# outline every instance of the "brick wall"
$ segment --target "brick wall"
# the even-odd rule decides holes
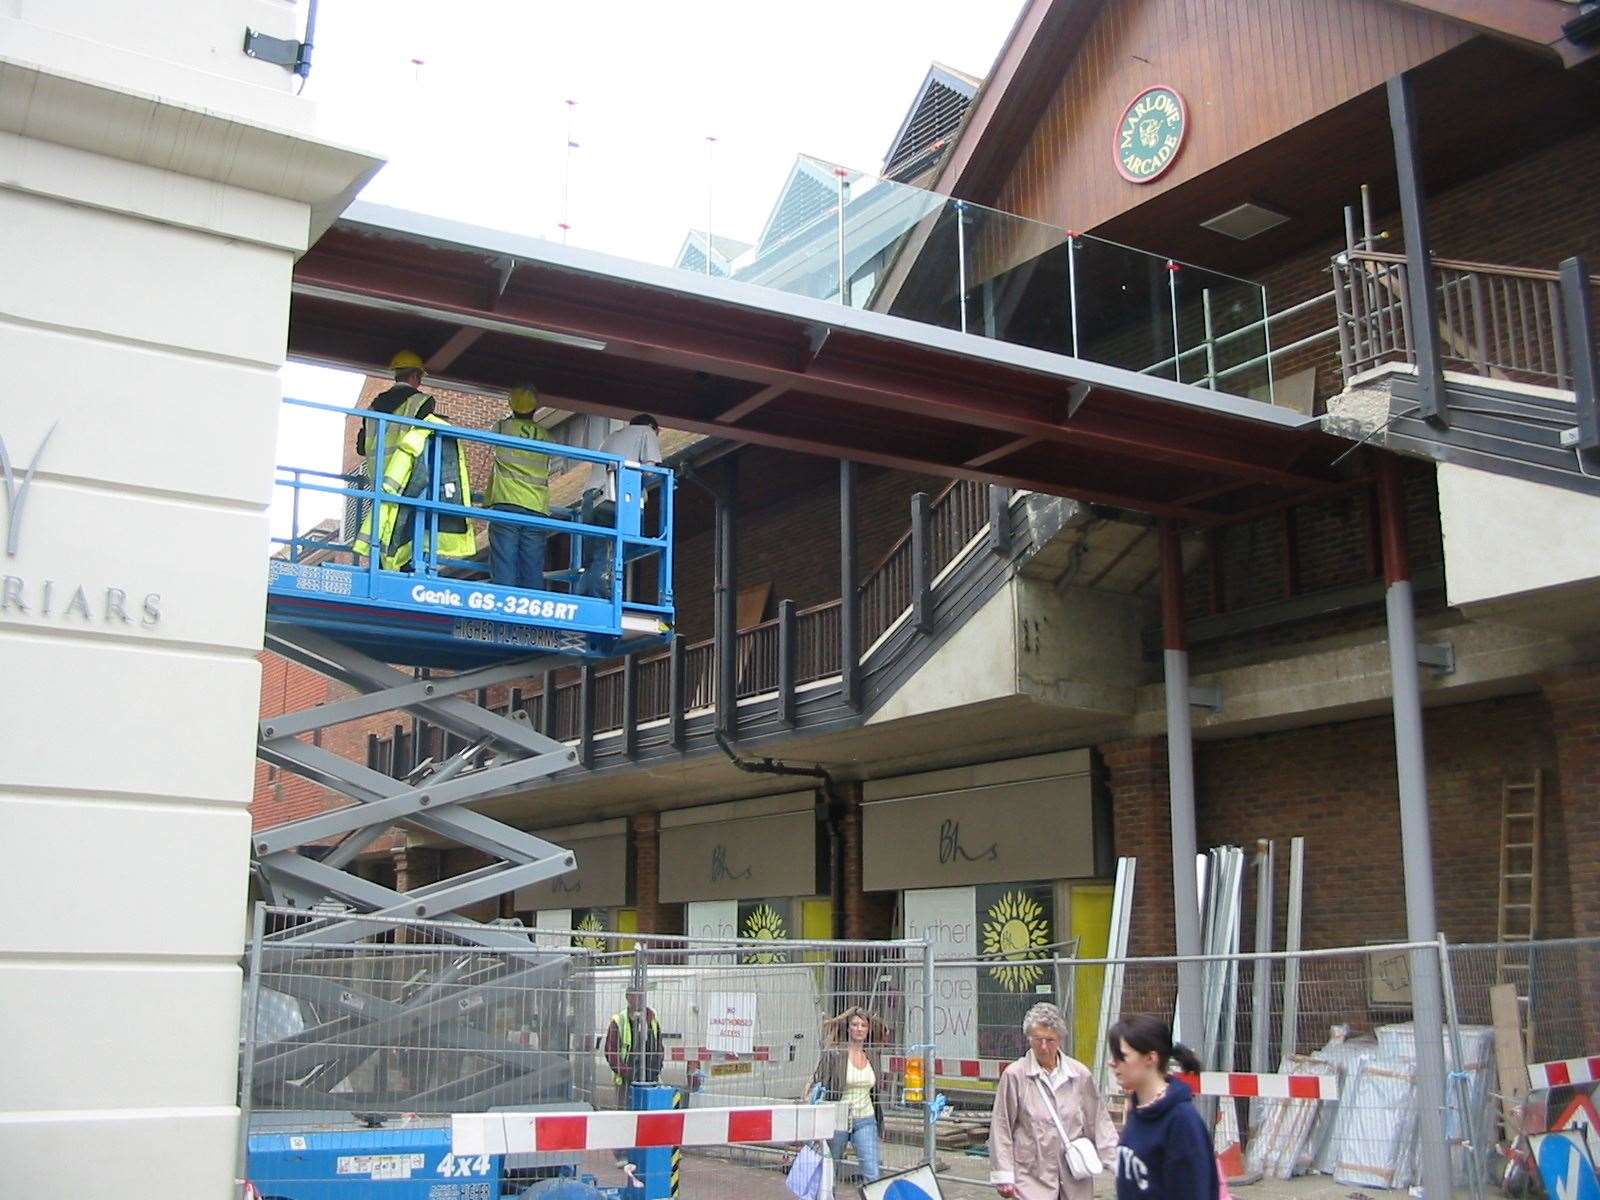
[[[1392,718],[1378,718],[1195,745],[1199,847],[1236,844],[1252,855],[1257,838],[1279,841],[1274,944],[1281,948],[1285,936],[1289,837],[1307,837],[1302,945],[1315,948],[1405,937],[1403,876]],[[1571,723],[1571,737],[1552,725],[1552,703],[1534,694],[1428,710],[1425,716],[1437,909],[1441,928],[1452,940],[1493,940],[1495,932],[1502,781],[1528,779],[1536,768],[1546,769],[1546,815],[1540,929],[1545,936],[1570,936],[1586,903],[1600,897],[1600,862],[1568,859],[1564,829],[1600,815],[1593,798],[1600,760]],[[1165,743],[1163,736],[1102,746],[1115,808],[1116,853],[1139,857],[1133,949],[1146,954],[1172,949],[1170,848]],[[1600,731],[1600,688],[1591,676],[1589,697],[1567,709],[1569,722]],[[1242,944],[1253,945],[1253,886],[1247,883]],[[1574,753],[1589,765],[1590,782],[1569,783]],[[1563,790],[1584,787],[1570,814],[1563,803]],[[1567,736],[1569,749],[1558,760],[1556,736]]]

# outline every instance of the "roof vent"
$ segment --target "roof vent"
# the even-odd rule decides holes
[[[1202,227],[1238,240],[1247,240],[1276,227],[1290,220],[1287,215],[1259,204],[1248,202],[1237,206],[1201,223]]]

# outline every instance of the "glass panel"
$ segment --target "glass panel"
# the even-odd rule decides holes
[[[1175,380],[1173,315],[1169,263],[1166,259],[1081,234],[1076,241],[1075,262],[1079,357]]]
[[[964,228],[968,331],[1001,340],[1065,355],[1074,354],[1071,253],[1066,230],[986,208],[967,206]]]
[[[1185,264],[1176,273],[1181,380],[1270,402],[1272,398],[1265,319],[1265,292],[1259,285]]]

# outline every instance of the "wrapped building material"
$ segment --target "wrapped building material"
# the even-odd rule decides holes
[[[1411,1063],[1390,1061],[1381,1055],[1361,1058],[1343,1086],[1334,1136],[1334,1178],[1341,1183],[1372,1188],[1404,1188],[1410,1183],[1411,1169],[1409,1164],[1417,1124],[1415,1072]]]
[[[1315,1100],[1262,1098],[1254,1101],[1252,1107],[1256,1115],[1245,1156],[1246,1174],[1258,1174],[1263,1177],[1286,1180],[1309,1169],[1313,1158],[1312,1136],[1323,1102]],[[1278,1073],[1285,1074],[1337,1076],[1339,1068],[1332,1063],[1310,1056],[1292,1055],[1282,1059]]]
[[[1342,1098],[1347,1097],[1357,1067],[1362,1059],[1376,1057],[1377,1041],[1370,1037],[1348,1037],[1343,1026],[1335,1027],[1332,1039],[1313,1056],[1334,1065],[1341,1080],[1340,1092]],[[1332,1174],[1337,1160],[1337,1142],[1335,1134],[1340,1114],[1341,1103],[1336,1101],[1323,1103],[1319,1108],[1311,1140],[1313,1159],[1312,1169],[1322,1174]]]

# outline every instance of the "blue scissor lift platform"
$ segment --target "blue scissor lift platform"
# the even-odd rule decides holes
[[[436,918],[573,870],[571,852],[467,808],[470,802],[512,791],[576,764],[576,751],[530,726],[523,714],[498,715],[461,696],[588,659],[603,659],[662,646],[673,637],[672,569],[673,473],[583,448],[527,441],[445,423],[294,400],[284,402],[366,422],[373,453],[366,469],[352,476],[292,465],[279,467],[277,485],[292,492],[292,528],[269,563],[266,648],[347,686],[356,696],[262,721],[257,756],[349,797],[350,806],[255,832],[253,864],[264,893],[276,902],[304,909],[333,902],[350,910],[350,919],[318,939],[362,936],[361,914]],[[488,485],[489,462],[498,446],[534,451],[602,469],[607,487],[572,509],[540,515],[484,507],[471,489]],[[323,750],[312,735],[326,727],[401,709],[455,736],[460,748],[445,758],[424,760],[403,780]],[[486,853],[491,865],[405,894],[361,878],[349,868],[361,851],[397,823]],[[512,586],[489,578],[485,525],[537,530],[566,546],[564,565],[546,571],[542,588]],[[337,498],[346,514],[337,535],[302,528],[301,516],[317,496]],[[499,946],[527,938],[487,924],[477,940]]]

